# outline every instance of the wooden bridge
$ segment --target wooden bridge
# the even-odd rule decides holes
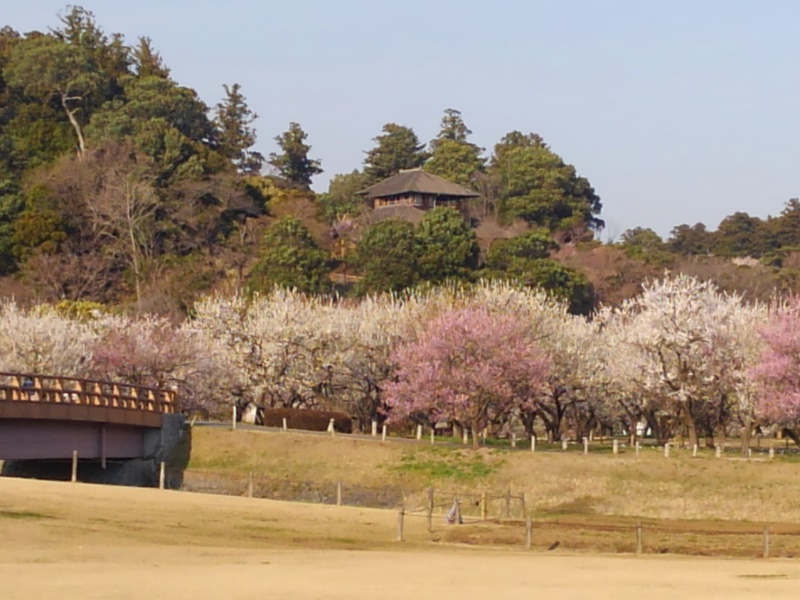
[[[173,390],[88,379],[31,374],[0,373],[0,460],[19,459],[58,459],[71,457],[74,450],[83,458],[98,458],[104,462],[108,458],[132,458],[148,455],[148,445],[158,444],[158,435],[164,423],[165,416],[176,413],[177,392]]]

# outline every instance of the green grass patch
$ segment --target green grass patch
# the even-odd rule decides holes
[[[492,475],[503,461],[486,461],[483,455],[472,451],[464,451],[452,448],[442,448],[407,452],[403,454],[399,464],[390,465],[387,470],[402,475],[410,475],[430,483],[445,480],[451,480],[461,482],[471,482],[483,479]]]
[[[22,520],[27,519],[50,519],[55,518],[50,515],[29,511],[0,510],[0,519],[6,518],[9,519],[18,519]]]

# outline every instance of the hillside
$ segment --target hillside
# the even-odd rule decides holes
[[[787,455],[768,462],[765,457],[745,460],[732,453],[717,460],[712,450],[704,451],[694,460],[689,450],[673,449],[668,460],[661,449],[644,448],[638,458],[632,450],[623,448],[621,455],[613,456],[609,444],[594,443],[588,457],[574,445],[565,453],[555,448],[539,451],[484,448],[477,451],[442,445],[432,448],[426,443],[411,443],[390,438],[385,444],[367,437],[341,436],[333,439],[318,435],[225,430],[218,428],[194,428],[187,481],[202,477],[202,472],[214,472],[244,483],[250,471],[265,479],[316,483],[331,490],[340,479],[346,489],[348,485],[379,489],[402,489],[413,502],[422,502],[428,485],[443,490],[479,494],[484,490],[501,499],[510,487],[515,495],[525,495],[527,509],[543,514],[598,515],[671,519],[701,519],[760,522],[790,522],[800,520],[800,484],[796,476],[796,459]]]

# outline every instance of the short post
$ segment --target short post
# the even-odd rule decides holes
[[[248,498],[252,498],[254,494],[254,476],[253,471],[249,472],[248,481],[247,496]]]
[[[469,440],[469,431],[465,426],[463,433],[462,442],[464,445],[468,444]]]
[[[336,497],[336,505],[341,507],[342,503],[342,493],[343,485],[341,480],[337,480]]]
[[[164,491],[165,487],[165,475],[166,463],[163,461],[160,462],[159,477],[159,489]]]
[[[430,441],[431,445],[434,445],[435,443],[435,427],[432,427],[430,431]]]
[[[529,514],[526,519],[526,537],[525,546],[527,550],[530,550],[532,546],[532,518]]]
[[[331,418],[329,422],[328,428],[328,432],[330,433],[332,437],[335,436],[335,426],[334,428],[335,419]]]
[[[640,442],[638,441],[636,441],[635,446],[635,454],[638,458],[640,451]]]
[[[643,552],[643,528],[641,523],[638,523],[635,529],[636,535],[636,554],[640,556]]]
[[[377,435],[377,426],[378,424],[376,420],[373,420],[371,426],[371,433],[372,437],[376,437]]]
[[[717,444],[715,448],[715,454],[716,458],[721,458],[722,456],[722,446],[719,444]]]
[[[511,490],[512,489],[508,488],[505,501],[505,514],[506,518],[510,518],[511,514]]]
[[[769,526],[765,526],[763,532],[763,558],[769,558],[770,552],[770,533]]]
[[[531,451],[534,452],[535,452],[536,448],[536,437],[537,436],[533,435],[531,437]]]
[[[770,460],[774,459],[775,453],[775,451],[773,447],[770,447],[769,450],[769,455],[768,455]]]
[[[232,430],[236,431],[237,417],[237,409],[236,405],[233,405],[232,410]]]
[[[416,438],[419,442],[422,438],[422,425],[420,424],[418,424],[416,430]]]
[[[382,433],[381,438],[382,442],[385,442],[386,441],[387,431],[387,426],[384,424],[382,427]]]
[[[747,453],[748,458],[752,458],[752,449],[748,448]]]
[[[78,451],[74,449],[72,456],[71,483],[77,483],[78,461]]]
[[[695,458],[697,457],[698,453],[698,444],[694,444],[693,446],[692,457]]]
[[[665,458],[669,458],[670,454],[670,443],[668,442],[666,442],[664,446],[664,454]]]
[[[567,439],[562,439],[562,451],[566,451],[568,446],[568,442]]]
[[[588,455],[589,447],[589,441],[588,437],[583,437],[584,453],[584,455]]]
[[[429,533],[432,532],[432,519],[434,507],[434,488],[430,487],[428,490],[427,515],[427,529]]]
[[[288,427],[287,418],[283,417],[285,418],[282,418],[282,431],[284,432],[288,431]]]
[[[486,521],[488,516],[487,495],[485,490],[481,494],[480,502],[481,520]]]
[[[397,528],[397,541],[403,541],[404,537],[404,507],[401,507],[398,513]]]
[[[614,439],[612,443],[612,451],[614,455],[618,454],[619,452],[619,444],[617,439]]]
[[[516,448],[516,434],[512,432],[511,435],[511,446],[512,448]]]

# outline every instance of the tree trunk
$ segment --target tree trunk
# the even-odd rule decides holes
[[[751,440],[753,423],[753,414],[751,410],[747,415],[744,422],[741,437],[741,452],[743,456],[747,456],[749,453],[749,449]]]
[[[80,125],[74,115],[75,111],[74,109],[70,109],[67,102],[68,98],[66,94],[61,94],[61,102],[67,116],[75,132],[78,139],[78,147],[79,145],[78,157],[82,160],[86,150],[85,138],[84,137]]]
[[[687,429],[689,440],[689,444],[692,448],[696,445],[698,445],[698,439],[697,426],[691,408],[691,404],[688,402],[683,404],[683,413],[684,423]]]
[[[529,438],[534,436],[534,429],[536,414],[528,412],[523,412],[519,415],[525,429],[526,433]]]
[[[471,428],[472,446],[472,450],[476,450],[480,448],[479,439],[478,428],[476,424],[473,424]]]
[[[800,436],[796,430],[788,428],[782,428],[782,434],[787,437],[791,439],[798,446],[800,446]]]

